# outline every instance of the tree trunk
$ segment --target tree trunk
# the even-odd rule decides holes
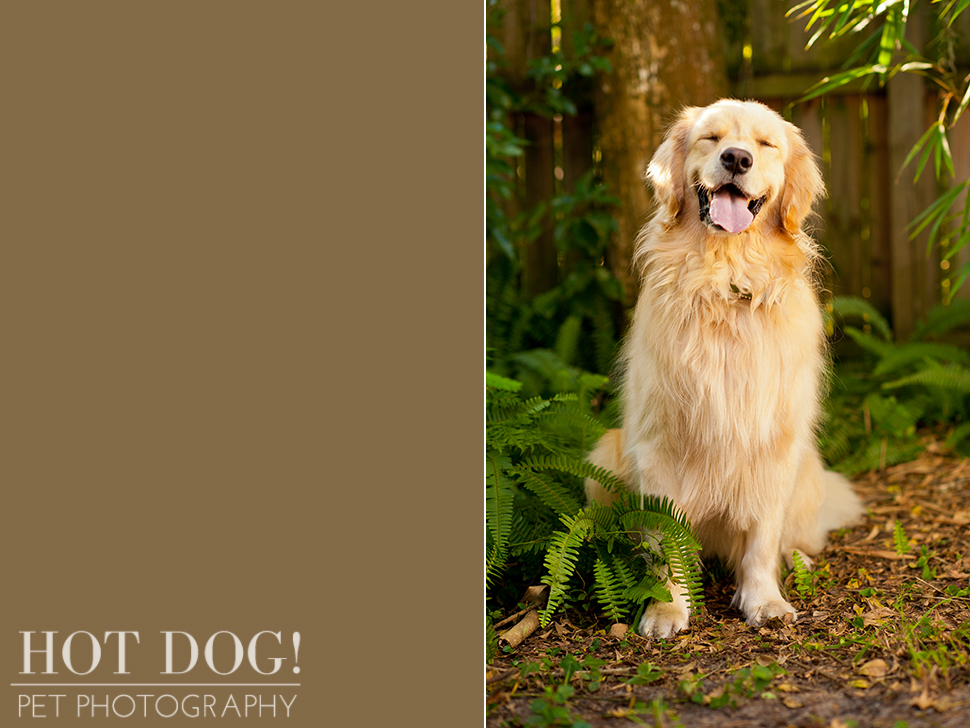
[[[727,94],[729,89],[718,25],[716,0],[594,0],[594,22],[600,35],[616,42],[609,56],[614,70],[598,79],[595,95],[603,174],[610,192],[623,202],[617,218],[619,228],[607,263],[625,287],[629,306],[635,301],[638,283],[631,266],[634,242],[651,209],[651,196],[644,182],[645,170],[653,153],[661,142],[666,127],[681,108],[688,105],[706,105]]]

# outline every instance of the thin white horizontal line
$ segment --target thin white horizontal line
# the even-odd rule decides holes
[[[171,683],[10,683],[11,687],[301,687],[300,683]]]

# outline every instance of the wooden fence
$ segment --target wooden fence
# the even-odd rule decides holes
[[[908,152],[938,114],[938,95],[921,77],[901,73],[881,89],[873,82],[868,89],[857,83],[827,97],[792,105],[814,82],[839,70],[857,39],[805,51],[804,22],[793,22],[783,16],[786,5],[773,0],[723,1],[742,20],[740,33],[726,40],[726,61],[735,97],[763,101],[799,126],[821,161],[828,194],[821,207],[815,235],[827,251],[834,270],[828,286],[833,293],[858,295],[869,300],[891,320],[898,336],[906,337],[916,321],[946,293],[947,272],[970,260],[970,246],[950,261],[942,261],[938,250],[927,251],[927,232],[910,240],[908,225],[940,192],[930,164],[918,183],[914,183],[915,163],[901,169]],[[552,124],[525,117],[518,122],[533,144],[525,163],[523,200],[530,201],[550,196],[556,181],[569,183],[595,162],[595,110],[584,104],[582,117]],[[970,112],[949,134],[957,181],[970,177]],[[965,13],[957,27],[956,63],[963,69],[970,69],[970,13]],[[931,31],[924,12],[911,18],[907,35],[919,46]],[[541,240],[532,254],[532,276],[541,278],[538,267],[555,264],[554,251],[543,260]],[[507,15],[506,22],[529,23],[529,13]],[[533,17],[537,6],[544,12],[547,0],[529,0]],[[549,10],[554,21],[563,14],[556,0]],[[579,154],[570,145],[570,139],[582,140]],[[970,281],[957,294],[970,298]],[[565,7],[583,7],[578,0]]]

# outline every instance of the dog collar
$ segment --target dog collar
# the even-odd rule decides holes
[[[733,282],[730,286],[731,291],[741,300],[752,300],[752,294],[750,290],[743,290],[739,289]]]

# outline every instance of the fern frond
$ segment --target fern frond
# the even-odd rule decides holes
[[[561,520],[567,530],[554,532],[550,540],[550,545],[545,558],[546,575],[541,578],[541,582],[549,586],[550,590],[546,606],[540,613],[540,623],[543,627],[547,625],[552,615],[564,602],[566,586],[576,568],[580,548],[591,527],[589,520],[566,515],[562,515]]]
[[[866,471],[881,469],[895,464],[913,459],[922,451],[923,447],[915,437],[903,438],[893,438],[886,436],[868,442],[863,450],[853,457],[835,464],[832,468],[843,474],[850,475]]]
[[[895,346],[891,343],[884,341],[851,326],[845,326],[845,333],[858,343],[863,348],[874,353],[881,358],[888,356],[895,350]]]
[[[638,583],[627,588],[623,594],[624,598],[634,603],[641,604],[647,600],[651,599],[662,602],[672,602],[672,596],[669,590],[659,578],[653,574],[646,574]]]
[[[493,372],[486,371],[486,386],[507,391],[517,391],[521,389],[522,383],[512,379],[507,378]]]
[[[587,518],[593,525],[594,530],[598,535],[605,536],[609,540],[612,533],[615,529],[617,521],[616,515],[611,506],[605,505],[594,501],[583,508],[580,514],[582,518]]]
[[[516,556],[532,553],[544,552],[550,537],[558,523],[553,523],[545,517],[545,511],[537,508],[532,504],[524,505],[513,503],[514,508],[511,532],[509,536],[509,554]]]
[[[623,481],[613,473],[584,460],[551,456],[537,456],[526,460],[517,467],[547,470],[552,470],[569,474],[582,478],[587,478],[595,480],[609,490],[613,492],[628,493],[628,489]]]
[[[943,367],[936,366],[924,369],[908,376],[883,384],[882,389],[895,389],[915,384],[926,385],[943,388],[949,390],[970,393],[970,370],[955,364],[951,364]]]
[[[970,352],[955,346],[947,344],[926,342],[919,342],[904,345],[885,355],[873,371],[873,375],[882,375],[895,371],[915,362],[920,362],[925,359],[940,360],[955,363],[970,364]]]
[[[961,298],[953,298],[947,306],[937,305],[928,313],[926,319],[917,323],[911,340],[915,341],[924,339],[930,336],[938,336],[960,326],[970,323],[970,300]]]
[[[537,496],[541,502],[560,515],[575,515],[582,507],[565,486],[555,481],[545,473],[537,472],[542,466],[537,467],[527,461],[510,468],[510,471],[519,483]]]
[[[836,296],[831,301],[833,312],[844,320],[850,318],[860,318],[869,323],[880,333],[885,341],[892,341],[891,329],[887,321],[872,304],[862,298],[851,296]]]
[[[806,598],[814,595],[815,591],[812,573],[808,570],[807,566],[802,558],[801,554],[797,549],[793,551],[792,557],[796,588],[801,595]]]
[[[909,552],[911,548],[911,546],[900,521],[896,520],[894,523],[893,539],[895,548],[897,555],[901,556]]]
[[[596,440],[606,432],[607,428],[592,416],[573,407],[562,407],[549,412],[545,412],[540,415],[550,425],[563,424],[579,428],[589,439]]]
[[[613,561],[612,566],[614,572],[623,585],[625,589],[633,588],[637,583],[637,578],[626,561],[619,558]]]
[[[554,350],[557,357],[565,364],[572,364],[575,358],[578,346],[582,320],[579,316],[569,315],[561,325],[557,334]]]
[[[508,457],[491,452],[486,454],[486,519],[487,533],[490,538],[486,562],[486,578],[487,584],[499,573],[504,565],[512,526],[514,489],[505,473],[511,465]]]
[[[650,512],[663,516],[673,521],[681,528],[691,534],[691,524],[681,510],[668,498],[653,496],[642,496],[625,489],[613,505],[619,518],[629,513]]]
[[[615,623],[621,622],[627,613],[627,600],[623,598],[624,587],[620,578],[612,571],[610,567],[601,557],[597,557],[594,566],[595,585],[594,590],[597,598],[607,615]]]

